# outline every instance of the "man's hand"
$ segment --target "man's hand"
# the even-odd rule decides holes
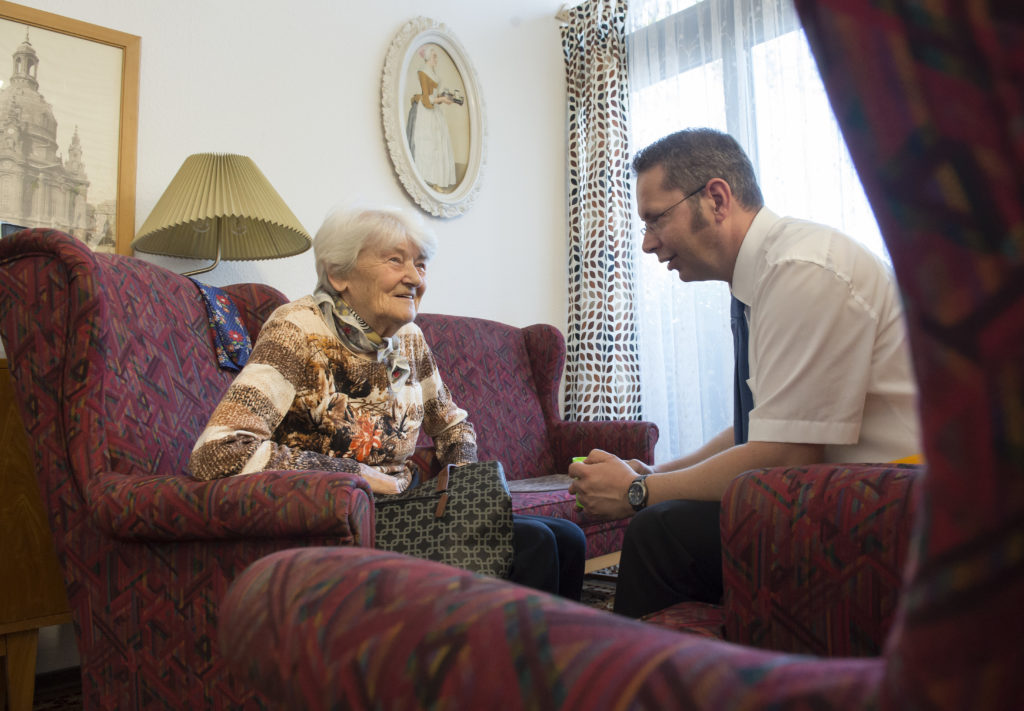
[[[630,459],[627,463],[631,469],[638,474],[644,474],[649,475],[655,473],[655,471],[653,467],[637,459]]]
[[[594,449],[588,455],[586,461],[569,464],[569,473],[574,479],[569,489],[571,494],[579,494],[578,501],[583,506],[588,517],[611,520],[632,516],[634,512],[627,499],[627,489],[638,474],[626,462],[602,450]]]

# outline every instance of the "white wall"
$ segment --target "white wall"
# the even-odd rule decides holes
[[[431,265],[423,310],[479,316],[522,326],[542,321],[566,328],[565,169],[565,82],[556,14],[560,0],[517,0],[505,4],[464,0],[393,0],[371,3],[348,0],[25,0],[21,4],[141,36],[136,229],[141,225],[186,156],[200,151],[250,155],[312,235],[331,206],[348,199],[415,207],[392,170],[380,119],[380,84],[384,58],[393,35],[409,20],[423,15],[444,23],[462,44],[477,73],[486,105],[487,157],[480,194],[468,214],[445,220],[430,218],[440,238],[440,251]],[[287,259],[262,262],[226,262],[202,278],[217,286],[246,280],[268,282],[294,299],[311,291],[314,279],[312,252]],[[40,639],[39,672],[68,666],[69,634],[44,633]],[[188,261],[139,255],[181,272],[195,265]],[[38,74],[45,95],[45,57]]]
[[[384,58],[392,37],[408,20],[421,15],[443,22],[460,41],[476,70],[486,105],[487,157],[480,194],[469,213],[453,219],[430,218],[442,245],[431,267],[423,310],[481,316],[521,326],[544,321],[564,329],[566,320],[565,249],[565,92],[556,0],[517,0],[513,4],[462,0],[390,0],[374,3],[345,0],[114,0],[26,0],[29,6],[141,36],[141,48],[136,227],[141,225],[186,156],[198,152],[228,152],[250,155],[312,235],[329,209],[345,199],[416,207],[394,174],[383,136],[380,112],[380,84]],[[312,251],[285,260],[225,263],[203,279],[217,285],[243,281],[266,281],[294,299],[312,290]],[[139,255],[183,272],[196,262]],[[45,96],[45,64],[38,71]]]

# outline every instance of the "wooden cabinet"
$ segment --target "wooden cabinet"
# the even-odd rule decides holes
[[[7,361],[0,358],[0,660],[4,673],[0,678],[0,711],[4,708],[3,700],[6,695],[11,711],[28,711],[31,707],[34,688],[38,628],[69,622],[71,618],[64,583],[57,563],[52,536],[42,502],[22,421],[15,402]]]

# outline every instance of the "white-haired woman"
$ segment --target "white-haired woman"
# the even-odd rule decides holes
[[[426,285],[426,265],[436,250],[436,238],[417,215],[399,210],[380,209],[332,212],[316,234],[314,249],[318,281],[314,293],[278,308],[263,326],[248,361],[217,406],[195,446],[189,464],[193,477],[205,480],[258,471],[281,469],[344,471],[362,474],[376,494],[400,493],[413,482],[415,471],[409,462],[421,427],[433,438],[441,465],[475,463],[477,456],[475,433],[466,412],[453,403],[420,329],[413,323]],[[581,591],[586,538],[573,522],[545,517],[518,516],[514,517],[512,580],[578,600]]]

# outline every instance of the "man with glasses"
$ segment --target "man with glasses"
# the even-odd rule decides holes
[[[588,515],[612,519],[633,516],[624,540],[614,611],[636,618],[685,600],[719,603],[722,593],[719,511],[721,498],[732,478],[747,470],[773,466],[797,466],[821,462],[885,462],[907,457],[921,451],[916,393],[900,299],[891,269],[865,247],[829,227],[776,215],[766,208],[749,159],[732,136],[708,129],[692,129],[671,134],[641,151],[634,159],[639,217],[644,221],[642,250],[655,256],[684,281],[719,280],[729,283],[733,295],[737,374],[734,424],[688,456],[651,467],[635,460],[626,462],[602,450],[593,450],[584,462],[570,465],[573,487]]]

